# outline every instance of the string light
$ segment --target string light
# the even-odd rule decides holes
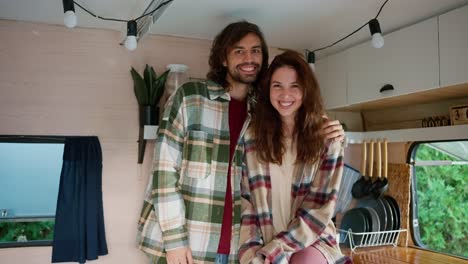
[[[90,15],[102,20],[114,21],[119,22],[123,22],[127,23],[127,37],[125,43],[126,48],[132,51],[137,48],[137,32],[138,20],[139,20],[147,16],[151,16],[159,9],[173,1],[174,0],[168,0],[160,4],[155,8],[151,11],[140,16],[134,19],[128,20],[122,19],[110,18],[99,16],[95,14],[78,3],[72,0],[63,0],[64,14],[64,23],[66,27],[70,28],[74,28],[77,24],[77,20],[74,6],[76,5]]]
[[[374,48],[382,48],[384,44],[384,40],[381,34],[381,31],[379,23],[377,19],[373,19],[369,21],[369,28],[371,33],[372,39],[372,44]]]
[[[307,55],[307,61],[312,70],[315,71],[315,52],[310,51],[310,53],[308,50]]]
[[[369,25],[369,28],[371,32],[372,38],[372,45],[376,48],[381,48],[384,44],[384,40],[381,34],[381,31],[379,23],[377,19],[386,4],[390,0],[386,0],[382,5],[379,10],[376,16],[349,34],[342,38],[327,46],[322,47],[314,50],[310,50],[306,49],[306,57],[309,64],[313,69],[315,61],[315,53],[322,50],[329,48],[344,40],[353,35],[359,31],[363,28]]]
[[[124,44],[127,49],[131,51],[135,50],[137,47],[137,42],[136,38],[137,32],[137,22],[134,20],[132,20],[127,23],[127,37]]]
[[[77,18],[75,14],[74,4],[72,0],[63,0],[64,16],[64,23],[66,27],[70,28],[74,28],[77,24]]]

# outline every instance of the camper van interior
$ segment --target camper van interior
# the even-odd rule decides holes
[[[346,133],[343,175],[333,219],[342,252],[352,258],[354,263],[468,264],[468,0],[293,0],[289,1],[151,0],[62,0],[0,0],[0,264],[49,264],[53,255],[58,255],[60,243],[53,243],[55,230],[65,240],[83,229],[92,229],[99,250],[87,253],[88,263],[150,263],[148,256],[137,247],[137,226],[153,164],[157,122],[164,111],[163,103],[155,117],[146,122],[142,115],[145,111],[134,87],[153,78],[152,84],[166,90],[156,98],[166,98],[185,81],[205,81],[212,39],[229,23],[244,20],[257,24],[263,32],[269,46],[270,60],[285,49],[292,49],[304,54],[316,75],[328,116],[341,122]],[[80,213],[100,219],[94,223],[70,220],[69,224],[55,226],[55,219],[67,209],[67,202],[77,199],[80,192],[86,192],[85,198],[80,198]],[[65,181],[78,160],[87,158],[71,148],[81,142],[88,145],[98,163],[86,162],[85,175],[72,184]],[[129,73],[133,66],[136,74]]]

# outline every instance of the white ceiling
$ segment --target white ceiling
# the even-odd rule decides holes
[[[270,46],[302,50],[307,49],[315,49],[329,44],[348,34],[375,16],[384,0],[261,0],[174,0],[162,16],[151,29],[151,33],[211,40],[228,23],[244,19],[257,24],[261,27]],[[460,6],[468,4],[468,0],[389,0],[379,17],[380,24],[384,34],[409,25]],[[63,8],[61,0],[0,0],[0,19],[20,20],[63,25]],[[74,0],[100,16],[126,19],[130,19],[141,15],[150,0]],[[123,31],[127,28],[124,23],[103,21],[93,17],[76,7],[79,27],[105,28]],[[319,56],[339,50],[370,39],[368,27],[359,33],[333,48],[318,54]]]

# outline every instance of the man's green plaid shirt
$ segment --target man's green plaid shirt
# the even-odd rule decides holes
[[[139,248],[152,257],[153,263],[166,263],[164,251],[190,245],[195,263],[213,263],[217,253],[223,215],[229,160],[229,103],[230,97],[223,87],[209,81],[205,83],[188,83],[179,88],[169,100],[168,104],[158,131],[158,137],[155,148],[152,173],[146,192],[138,227],[138,238]],[[230,263],[238,263],[237,253],[240,225],[240,186],[243,151],[243,137],[250,120],[249,115],[242,129],[233,159],[231,170],[234,202]]]

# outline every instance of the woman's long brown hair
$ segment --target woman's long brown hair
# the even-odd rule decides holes
[[[280,115],[270,102],[270,85],[272,76],[276,70],[282,67],[290,67],[296,71],[297,75],[297,81],[303,89],[303,102],[296,115],[293,136],[297,150],[296,162],[303,163],[312,163],[318,160],[324,148],[324,136],[319,132],[324,121],[323,117],[324,109],[319,87],[315,76],[308,64],[297,51],[288,50],[283,53],[275,57],[267,71],[266,76],[261,82],[257,96],[257,103],[253,115],[252,125],[254,130],[255,140],[258,158],[262,162],[282,164],[282,157],[285,152],[284,132]]]

